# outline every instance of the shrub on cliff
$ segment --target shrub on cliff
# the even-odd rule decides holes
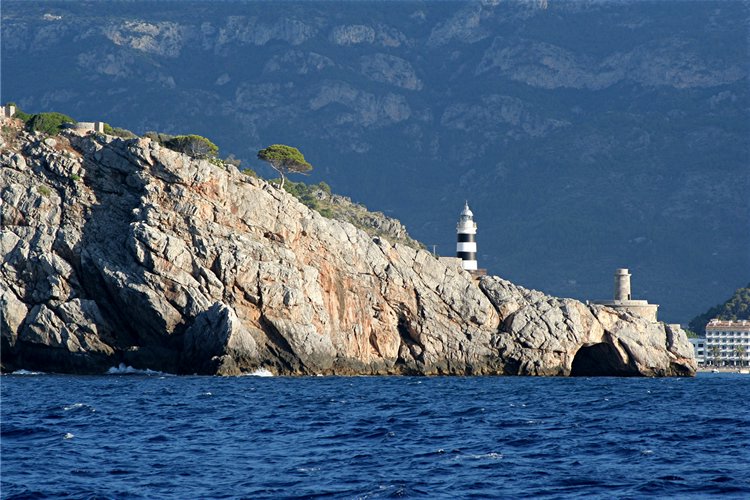
[[[148,138],[160,144],[160,145],[164,145],[168,141],[174,138],[174,136],[154,131],[148,131],[143,134],[143,138]]]
[[[129,130],[117,127],[113,127],[106,123],[104,125],[104,132],[105,134],[123,138],[126,139],[132,139],[138,136]]]
[[[49,135],[55,135],[59,133],[65,123],[76,123],[76,120],[66,115],[55,112],[51,112],[47,113],[41,113],[32,115],[27,122],[27,128],[32,131],[36,131],[45,133]]]
[[[219,150],[217,146],[207,138],[196,135],[183,135],[176,136],[164,142],[164,146],[175,151],[186,154],[194,158],[205,159],[211,159],[217,157]]]

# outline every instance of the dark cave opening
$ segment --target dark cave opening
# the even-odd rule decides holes
[[[599,343],[588,346],[581,347],[575,356],[572,365],[570,376],[631,376],[638,375],[638,372],[626,364],[622,362],[619,354],[611,344],[603,343]]]

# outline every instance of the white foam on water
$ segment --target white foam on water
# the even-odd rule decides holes
[[[69,411],[82,409],[86,409],[90,411],[91,412],[95,412],[96,410],[92,406],[82,403],[74,403],[74,404],[62,407],[64,411]]]
[[[63,437],[63,439],[72,439],[74,436],[74,434],[67,432]]]
[[[479,454],[465,455],[460,453],[452,458],[453,461],[462,462],[468,460],[499,460],[504,458],[502,453],[490,452],[483,454]]]
[[[487,459],[495,460],[502,459],[503,455],[500,453],[491,452],[486,454],[472,455],[469,457],[472,459],[480,460]]]
[[[156,371],[148,369],[143,370],[134,368],[132,366],[128,366],[121,362],[117,367],[112,367],[107,370],[106,374],[109,375],[137,374],[146,375],[164,375],[163,372]]]
[[[267,377],[272,377],[275,375],[267,369],[263,368],[259,368],[253,372],[246,374],[246,376]]]
[[[10,373],[13,375],[25,375],[29,376],[34,375],[43,375],[47,374],[45,372],[41,372],[31,371],[23,369],[21,369]]]
[[[653,451],[649,449],[646,449],[641,451],[641,454],[646,455],[654,454],[653,453]]]
[[[316,472],[321,470],[320,467],[312,467],[310,468],[300,467],[296,469],[299,472],[307,473],[310,472]]]

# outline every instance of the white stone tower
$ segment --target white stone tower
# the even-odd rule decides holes
[[[473,219],[473,214],[466,202],[457,225],[457,257],[461,259],[463,269],[469,271],[477,271],[476,248],[476,242],[475,238],[477,226]]]
[[[614,274],[614,295],[613,300],[597,300],[592,302],[595,304],[605,305],[615,309],[628,312],[639,315],[653,322],[657,321],[658,304],[649,304],[647,300],[633,300],[631,294],[631,275],[627,268],[618,268]]]
[[[614,301],[626,301],[631,300],[631,287],[630,280],[631,274],[629,273],[627,268],[621,268],[616,270],[614,277]]]

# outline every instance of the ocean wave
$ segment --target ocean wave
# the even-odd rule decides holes
[[[31,371],[23,369],[21,369],[15,371],[10,374],[12,375],[31,376],[40,375],[46,375],[46,372]]]
[[[73,403],[75,404],[64,406],[63,409],[65,411],[73,411],[86,410],[91,412],[95,412],[96,411],[94,407],[84,403]]]
[[[108,375],[164,375],[166,374],[163,372],[147,369],[137,369],[127,365],[121,362],[118,366],[109,368],[106,373]]]
[[[244,376],[266,377],[272,377],[275,375],[267,369],[263,368],[259,368],[253,372],[244,374]]]

